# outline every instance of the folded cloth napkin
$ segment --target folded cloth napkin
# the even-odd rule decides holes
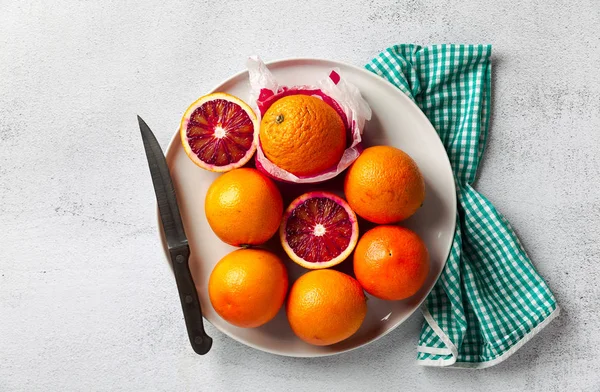
[[[479,162],[483,154],[488,131],[491,94],[491,46],[479,45],[440,45],[425,47],[414,45],[398,45],[387,49],[366,65],[367,69],[386,79],[411,98],[422,110],[436,129],[445,147],[451,163],[455,179],[458,203],[456,229],[452,247],[444,271],[422,307],[425,319],[418,345],[417,362],[422,365],[480,368],[492,366],[506,359],[553,319],[560,311],[551,292],[532,264],[509,223],[486,198],[472,188]]]

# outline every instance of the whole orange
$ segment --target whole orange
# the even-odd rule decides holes
[[[421,287],[425,281],[429,272],[429,256],[428,251],[424,243],[416,233],[408,229],[397,226],[379,226],[367,231],[359,241],[354,253],[354,270],[356,278],[367,292],[376,297],[387,300],[402,300],[415,294]]]
[[[355,279],[339,271],[324,269],[309,272],[303,275],[295,282],[290,291],[287,303],[287,315],[291,328],[298,337],[308,343],[321,346],[337,343],[351,336],[358,330],[364,319],[367,311],[366,298],[361,286]]]
[[[234,246],[262,244],[272,237],[279,227],[283,212],[283,203],[281,195],[275,184],[268,177],[254,169],[243,168],[230,171],[217,178],[208,189],[205,200],[205,212],[209,225],[218,237],[224,242]]]
[[[280,259],[274,254],[268,251],[260,249],[239,249],[227,255],[219,261],[213,270],[209,279],[208,291],[211,303],[216,312],[224,319],[230,323],[237,326],[247,328],[257,327],[264,324],[274,318],[284,302],[288,287],[288,278],[286,268]]]
[[[290,95],[277,100],[267,111],[261,121],[259,136],[262,150],[267,158],[275,165],[297,176],[308,176],[318,174],[335,165],[340,161],[346,147],[346,129],[340,116],[331,106],[318,98],[306,95]]]
[[[346,198],[351,207],[357,214],[365,219],[375,223],[384,224],[396,222],[406,219],[415,213],[423,203],[425,196],[425,185],[423,177],[417,165],[411,157],[400,149],[388,146],[374,146],[366,149],[350,167],[345,177],[344,190]]]

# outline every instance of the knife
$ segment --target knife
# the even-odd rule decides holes
[[[146,123],[138,116],[138,120],[156,196],[161,220],[178,289],[188,334],[193,350],[200,355],[208,353],[212,345],[212,338],[207,335],[204,328],[201,306],[189,266],[189,260],[190,250],[182,222],[172,181],[164,154],[156,138]]]

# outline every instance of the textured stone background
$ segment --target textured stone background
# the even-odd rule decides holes
[[[0,1],[0,391],[144,391],[322,390],[469,390],[600,391],[600,375],[598,371],[600,291],[600,71],[600,7],[596,1],[417,1],[398,2],[384,1],[263,2],[161,1]],[[244,67],[245,56],[257,53],[267,60],[298,55],[331,58],[362,65],[388,45],[399,43],[492,43],[494,47],[494,100],[491,133],[477,188],[507,216],[562,307],[562,315],[506,362],[485,371],[459,371],[416,367],[415,348],[422,317],[416,314],[400,328],[366,348],[336,357],[307,360],[275,357],[246,347],[207,327],[215,340],[211,355],[200,358],[189,349],[176,289],[156,236],[154,197],[134,114],[139,114],[150,124],[165,148],[188,104],[218,82]]]

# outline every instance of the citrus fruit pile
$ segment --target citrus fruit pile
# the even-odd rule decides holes
[[[212,230],[223,242],[240,248],[223,257],[215,266],[209,279],[208,292],[213,309],[227,322],[242,328],[258,327],[272,320],[284,305],[291,330],[302,340],[313,345],[331,345],[348,338],[358,331],[367,314],[367,293],[383,300],[403,300],[417,293],[429,274],[429,256],[425,244],[416,233],[396,224],[415,213],[423,204],[425,197],[425,183],[417,165],[408,154],[394,147],[380,146],[366,148],[346,171],[342,189],[335,193],[305,187],[302,194],[289,200],[285,209],[281,190],[287,190],[287,183],[275,181],[265,172],[249,166],[250,159],[257,149],[281,169],[299,176],[311,176],[329,169],[340,161],[347,144],[346,127],[338,112],[322,99],[308,95],[289,95],[275,101],[259,120],[251,108],[239,98],[223,93],[213,93],[199,99],[188,108],[181,122],[180,135],[185,152],[195,164],[204,169],[223,173],[210,185],[204,201],[206,218]],[[290,286],[285,260],[277,256],[277,249],[266,249],[266,243],[278,233],[280,247],[292,261],[308,270]],[[354,276],[330,269],[352,257]],[[360,236],[359,218],[377,225]]]

